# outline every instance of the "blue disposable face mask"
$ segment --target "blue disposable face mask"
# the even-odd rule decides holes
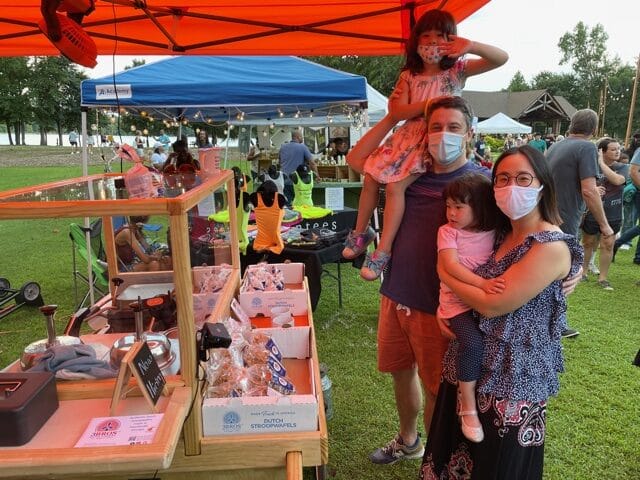
[[[458,134],[450,132],[439,132],[428,135],[428,150],[434,161],[440,165],[445,166],[450,164],[457,160],[463,153],[465,144],[465,135]]]

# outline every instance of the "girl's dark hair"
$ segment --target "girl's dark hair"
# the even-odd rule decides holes
[[[492,172],[492,183],[495,179],[495,176],[503,159],[516,154],[521,154],[527,158],[534,172],[534,175],[543,187],[541,191],[541,198],[538,206],[543,220],[556,225],[561,225],[563,221],[559,213],[557,205],[556,187],[546,158],[540,151],[528,145],[512,148],[501,154],[494,164]],[[503,215],[506,222],[503,226],[505,231],[511,230],[511,225],[507,217]]]
[[[410,36],[406,43],[406,60],[402,70],[408,70],[413,74],[421,73],[424,67],[423,61],[417,52],[420,35],[425,31],[434,30],[442,32],[447,38],[451,35],[457,35],[457,29],[455,21],[452,15],[448,12],[438,9],[434,9],[426,12],[420,17],[412,29]],[[455,63],[457,59],[445,56],[439,61],[439,66],[442,70],[446,70],[452,67]]]
[[[470,206],[473,213],[474,222],[470,227],[479,231],[487,231],[494,230],[497,225],[497,220],[501,213],[497,207],[493,193],[492,182],[484,175],[476,173],[477,174],[465,174],[455,179],[448,183],[443,192],[443,198],[453,200]]]

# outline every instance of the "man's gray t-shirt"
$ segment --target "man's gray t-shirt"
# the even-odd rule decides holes
[[[596,177],[598,173],[597,160],[597,147],[591,142],[581,138],[569,137],[564,140],[554,143],[547,152],[546,156],[550,166],[556,189],[559,212],[563,222],[560,227],[565,233],[577,236],[582,215],[585,209],[585,204],[581,192],[581,180],[591,177]]]

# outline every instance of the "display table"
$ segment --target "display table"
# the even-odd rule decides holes
[[[282,478],[301,479],[302,466],[319,466],[327,463],[328,440],[324,410],[320,408],[317,431],[294,434],[281,434],[203,437],[201,387],[195,340],[192,273],[189,259],[188,212],[222,186],[226,186],[228,205],[235,205],[233,173],[226,169],[200,185],[173,198],[124,199],[116,195],[115,182],[123,177],[119,174],[100,174],[0,193],[0,219],[73,218],[88,216],[102,217],[108,272],[118,272],[112,217],[124,215],[167,215],[169,220],[177,314],[181,374],[167,377],[168,396],[161,398],[159,406],[164,416],[153,444],[94,448],[73,448],[80,432],[86,427],[89,418],[108,415],[108,405],[114,390],[115,379],[56,382],[61,406],[30,442],[22,446],[0,448],[0,478],[101,478],[120,479],[154,477],[182,479],[189,478],[241,479]],[[229,313],[229,305],[239,286],[240,259],[238,249],[232,249],[232,275],[221,292],[210,316],[217,319]],[[118,404],[118,414],[149,413],[149,407],[142,398],[129,395]],[[317,393],[322,391],[313,331],[310,338],[311,360],[314,364],[313,380]],[[118,273],[127,282],[143,282],[147,272]],[[236,215],[232,211],[230,228],[232,245],[238,245]],[[323,406],[321,395],[317,401]]]

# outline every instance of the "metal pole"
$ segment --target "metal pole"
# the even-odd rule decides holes
[[[633,120],[635,104],[636,100],[637,89],[640,73],[640,55],[639,55],[637,64],[632,92],[629,114],[626,133],[625,138],[625,148],[629,148],[629,140],[631,136],[631,132]]]

